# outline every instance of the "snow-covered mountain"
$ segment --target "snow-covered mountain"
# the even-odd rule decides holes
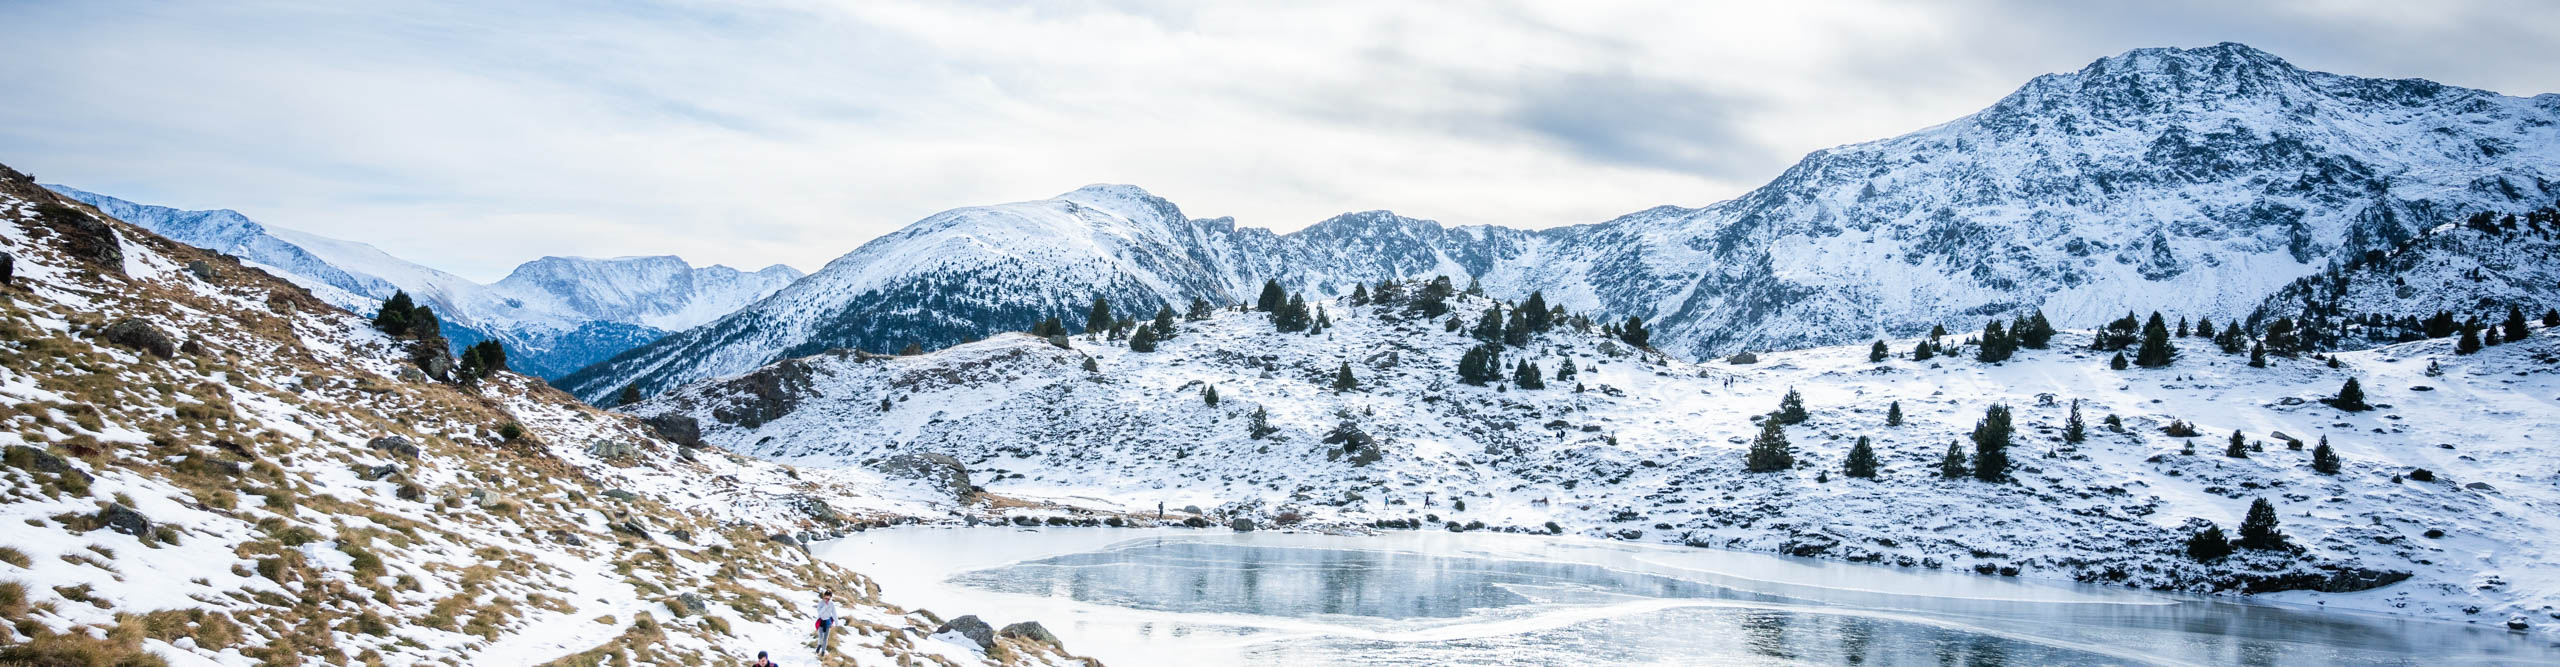
[[[1479,340],[1398,304],[1382,307],[1319,301],[1333,326],[1317,335],[1277,332],[1266,314],[1228,310],[1178,325],[1152,352],[1075,335],[1066,347],[1014,333],[910,357],[834,351],[775,364],[738,377],[687,385],[621,411],[694,416],[710,444],[813,467],[856,467],[900,453],[944,453],[968,463],[973,480],[1002,497],[1116,511],[1192,505],[1261,522],[1546,532],[1776,552],[1824,558],[2193,591],[2250,591],[2305,604],[2447,618],[2542,618],[2560,598],[2560,557],[2545,544],[2560,524],[2545,439],[2560,408],[2560,333],[2539,326],[2524,340],[2458,356],[2440,339],[2340,354],[2335,368],[2322,359],[2273,357],[2261,368],[2196,338],[2171,338],[2180,353],[2168,368],[2113,370],[2085,331],[2067,331],[2002,363],[1979,363],[1962,340],[1929,361],[1911,357],[1919,339],[1890,340],[1888,358],[1871,361],[1866,344],[1764,354],[1751,364],[1681,362],[1568,324],[1501,348],[1498,369],[1534,362],[1545,388],[1461,384],[1455,370]],[[2206,563],[2187,557],[2183,542],[2207,520],[2230,532],[2257,497],[2273,502],[2293,551],[2254,550]],[[1993,404],[2009,406],[2015,426],[2008,482],[1942,478],[1940,466],[1952,442],[1972,456],[1971,434]],[[1745,452],[1789,391],[1801,391],[1806,420],[1781,428],[1797,464],[1777,472],[1745,472]],[[1883,471],[1872,481],[1845,476],[1845,453],[1868,437]],[[2322,403],[2355,378],[2376,410],[2350,413]],[[2325,442],[2342,458],[2335,475],[2313,469],[2313,453]],[[1491,302],[1461,295],[1449,303],[1470,322]],[[2063,439],[2076,400],[2087,438]],[[2235,432],[2247,442],[2241,457],[2225,453]]]
[[[1247,301],[1265,278],[1314,294],[1343,295],[1353,282],[1436,275],[1478,279],[1494,295],[1519,298],[1535,290],[1572,309],[1646,318],[1659,348],[1692,357],[1902,335],[2041,308],[2061,327],[2092,327],[2129,311],[2167,310],[2224,320],[2244,316],[2289,282],[2374,249],[2386,249],[2477,211],[2526,211],[2560,197],[2560,94],[2521,98],[2415,80],[2372,79],[2306,71],[2248,46],[2228,43],[2199,49],[2140,49],[2035,80],[1981,112],[1901,137],[1817,151],[1760,189],[1704,208],[1657,207],[1598,223],[1538,231],[1446,226],[1380,212],[1349,214],[1288,235],[1186,217],[1171,203],[1129,186],[1093,186],[1047,200],[948,211],[866,244],[773,299],[563,378],[564,387],[593,400],[633,385],[647,393],[830,348],[941,347],[1062,314],[1072,327],[1094,295],[1140,311],[1201,297],[1220,304]]]
[[[718,265],[696,268],[673,256],[599,259],[548,257],[526,263],[495,285],[485,285],[396,257],[369,245],[264,225],[231,210],[191,211],[136,203],[60,185],[48,185],[53,190],[178,241],[228,254],[301,286],[333,304],[357,313],[371,313],[383,299],[402,289],[437,312],[456,348],[492,337],[506,344],[516,369],[542,377],[555,377],[676,331],[706,323],[776,291],[803,274],[781,264],[750,273]]]

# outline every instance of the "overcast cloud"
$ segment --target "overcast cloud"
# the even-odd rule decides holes
[[[780,261],[811,270],[864,241],[945,208],[1041,198],[1099,181],[1140,184],[1201,217],[1234,215],[1241,224],[1292,230],[1344,211],[1383,208],[1446,222],[1537,227],[1593,222],[1659,204],[1702,205],[1744,193],[1814,149],[1901,134],[1981,109],[2032,77],[2137,47],[2247,42],[2308,68],[2371,76],[2415,77],[2521,95],[2560,91],[2560,9],[2540,2],[2083,3],[2075,2],[1553,3],[951,3],[665,0],[658,2],[0,2],[0,161],[54,181],[151,204],[239,210],[267,223],[372,243],[395,254],[486,281],[537,255],[674,254],[751,269]]]

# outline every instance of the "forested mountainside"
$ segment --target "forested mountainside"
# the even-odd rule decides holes
[[[2325,355],[2264,344],[2283,335],[2171,313],[2092,330],[2054,330],[2040,314],[1937,334],[1689,363],[1645,347],[1651,333],[1531,303],[1500,303],[1440,282],[1361,286],[1348,298],[1287,298],[1268,311],[1224,307],[1078,335],[1053,324],[914,356],[832,351],[678,389],[620,410],[698,419],[705,440],[723,448],[811,466],[859,466],[906,452],[954,455],[993,494],[1104,509],[1190,506],[1263,524],[1559,533],[2188,591],[2252,592],[2335,608],[2539,624],[2560,600],[2559,556],[2544,539],[2560,526],[2547,444],[2560,398],[2560,341],[2545,323],[2517,339],[2469,353],[2442,339]]]

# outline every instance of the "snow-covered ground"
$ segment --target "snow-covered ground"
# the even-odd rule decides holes
[[[2458,357],[2442,339],[2341,354],[2334,369],[2318,358],[2275,358],[2259,369],[2196,338],[2174,339],[2182,352],[2169,368],[2111,371],[2085,332],[2067,332],[2002,364],[1974,362],[1970,345],[1923,363],[1909,358],[1917,340],[1888,340],[1893,358],[1871,363],[1866,345],[1761,354],[1755,364],[1681,362],[1592,334],[1558,328],[1504,354],[1503,366],[1530,359],[1549,375],[1543,391],[1458,384],[1455,361],[1474,340],[1434,322],[1336,300],[1323,303],[1334,327],[1317,336],[1275,333],[1265,314],[1224,310],[1146,353],[1080,336],[1070,350],[1015,333],[911,358],[829,353],[683,389],[630,410],[693,414],[715,445],[810,466],[858,466],[898,452],[942,452],[968,462],[974,481],[1000,497],[1144,514],[1196,505],[1211,516],[1358,524],[1417,518],[1427,530],[1469,525],[1723,547],[1871,562],[2192,591],[2365,588],[2405,571],[2407,581],[2349,593],[2297,590],[2261,595],[2274,601],[2496,623],[2517,616],[2541,629],[2560,625],[2560,561],[2547,542],[2560,526],[2560,464],[2543,441],[2560,431],[2560,337],[2538,329],[2529,339]],[[2013,481],[1998,484],[1938,477],[1939,460],[1996,403],[2016,410]],[[2273,502],[2296,553],[2252,551],[2210,565],[2193,562],[2181,550],[2197,518],[2234,532],[2253,498]],[[1811,419],[1785,428],[1799,466],[1779,473],[1744,473],[1743,452],[1787,390],[1800,390]],[[1384,458],[1361,466],[1324,439],[1345,422],[1378,439]],[[1875,481],[1845,478],[1841,460],[1858,436],[1872,437],[1884,471]],[[2379,409],[2349,414],[2320,403],[2353,376]],[[2324,437],[2345,460],[2340,475],[2313,472],[2309,449]],[[2073,400],[2079,400],[2090,436],[2075,446],[2058,435]],[[2199,428],[2192,454],[2163,428],[2180,419]],[[1488,302],[1466,297],[1452,313],[1471,325]],[[1360,388],[1333,392],[1335,370],[1347,361]],[[2223,455],[2234,430],[2251,443],[2248,459]],[[1277,431],[1258,440],[1247,431],[1257,408]],[[1074,515],[1074,511],[1008,507],[1017,514]],[[1581,373],[1570,381],[1553,376],[1568,358]],[[1896,401],[1907,423],[1885,425]],[[2305,441],[2292,450],[2276,432]]]

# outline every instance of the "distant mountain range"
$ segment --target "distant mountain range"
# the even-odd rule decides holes
[[[2394,248],[2477,211],[2530,211],[2560,198],[2560,94],[2523,98],[2411,79],[2373,79],[2306,71],[2243,44],[2136,50],[2032,81],[1983,111],[1901,137],[1816,151],[1763,187],[1706,208],[1655,207],[1601,223],[1534,231],[1442,224],[1378,211],[1345,215],[1287,235],[1186,216],[1173,204],[1132,186],[1091,186],[1047,200],[950,210],[868,243],[770,298],[704,326],[666,337],[560,379],[561,386],[593,401],[634,386],[645,394],[831,348],[941,347],[1062,314],[1072,327],[1095,295],[1137,312],[1201,297],[1220,304],[1247,301],[1265,278],[1311,294],[1344,295],[1354,283],[1438,274],[1479,281],[1493,295],[1519,299],[1534,290],[1571,309],[1649,321],[1657,348],[1688,356],[1837,343],[1923,331],[1936,324],[1973,329],[1983,320],[2040,308],[2060,327],[2090,327],[2134,310],[2226,319],[2245,316],[2290,282],[2373,250]]]
[[[232,255],[309,290],[327,302],[361,314],[371,314],[385,297],[402,290],[436,311],[456,348],[492,338],[506,344],[516,371],[551,379],[678,330],[701,325],[764,297],[803,275],[783,264],[747,273],[724,266],[694,267],[674,256],[603,258],[547,257],[523,264],[497,283],[486,285],[398,258],[369,245],[265,225],[230,210],[191,211],[136,203],[60,185],[44,186],[126,221],[184,243]]]

